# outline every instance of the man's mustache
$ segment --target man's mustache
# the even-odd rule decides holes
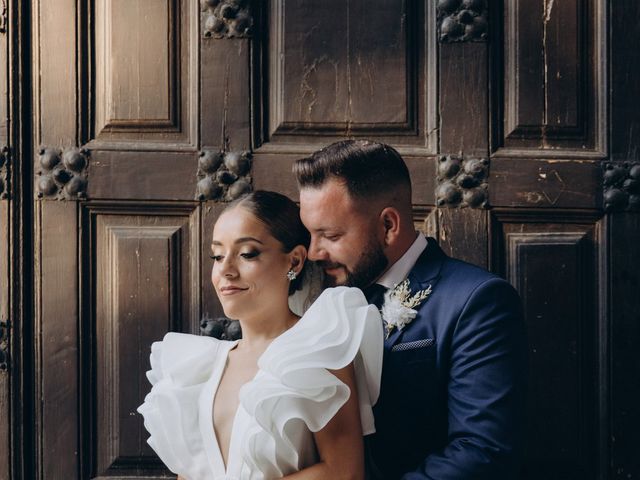
[[[325,260],[321,260],[316,262],[316,265],[323,269],[330,269],[343,268],[344,266],[343,264],[331,262]]]

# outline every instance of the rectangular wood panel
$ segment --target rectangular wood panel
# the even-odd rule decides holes
[[[196,189],[198,165],[198,158],[195,153],[181,152],[170,152],[94,151],[91,156],[90,177],[87,189],[87,196],[92,199],[111,199],[170,200],[193,200],[196,194]]]
[[[530,371],[529,376],[527,422],[528,426],[525,470],[524,479],[596,479],[598,462],[604,460],[599,449],[601,393],[597,386],[600,376],[606,368],[600,362],[603,345],[599,340],[598,290],[600,277],[597,270],[599,250],[597,245],[598,231],[594,218],[580,214],[551,215],[546,219],[542,213],[528,214],[498,212],[494,215],[492,257],[494,268],[515,286],[522,298],[528,333]]]
[[[600,0],[530,0],[503,1],[504,24],[503,61],[503,96],[502,101],[503,131],[500,146],[507,149],[529,148],[592,151],[602,149],[600,134],[606,115],[602,102],[603,95],[602,86],[606,79],[606,68],[602,61],[603,50],[602,23],[603,14]]]
[[[197,129],[198,68],[197,64],[198,28],[197,4],[184,0],[98,0],[88,15],[93,15],[95,27],[88,28],[89,36],[81,38],[83,48],[95,43],[95,62],[82,63],[80,67],[93,82],[89,82],[90,88],[82,91],[81,95],[92,95],[95,100],[95,114],[91,121],[91,148],[114,148],[114,143],[132,149],[167,148],[165,144],[195,145]],[[133,140],[145,141],[138,146]]]
[[[97,80],[97,98],[102,99],[97,105],[97,132],[104,129],[149,128],[165,128],[176,127],[175,109],[178,103],[175,86],[176,60],[176,43],[172,37],[180,32],[176,19],[175,2],[171,0],[104,0],[98,3],[97,46],[96,76]]]
[[[489,201],[493,207],[513,207],[517,206],[543,208],[575,208],[598,209],[602,204],[602,169],[599,163],[591,160],[579,161],[526,158],[493,158],[491,162],[489,184]]]
[[[284,53],[284,57],[272,64],[277,68],[273,75],[282,82],[272,86],[273,115],[272,132],[299,130],[359,130],[375,118],[380,128],[407,130],[414,123],[413,112],[409,110],[410,86],[407,76],[412,62],[407,56],[406,4],[380,1],[373,9],[361,2],[335,2],[331,5],[318,3],[303,5],[283,1],[283,10],[273,23],[273,38],[282,51],[274,50],[272,54]],[[383,37],[388,43],[388,48],[377,51],[369,47]],[[375,69],[378,62],[389,65],[389,69]],[[326,15],[330,7],[332,15]]]
[[[161,339],[167,331],[197,332],[199,325],[199,218],[198,210],[190,206],[158,205],[145,208],[104,204],[89,206],[85,212],[85,220],[90,226],[91,238],[86,240],[86,253],[91,252],[96,257],[85,257],[86,270],[95,276],[92,289],[95,300],[95,318],[83,326],[88,345],[95,345],[95,351],[83,351],[84,355],[95,359],[95,380],[86,370],[83,377],[91,382],[95,397],[87,400],[87,412],[94,412],[96,425],[89,441],[95,442],[95,460],[91,469],[93,477],[125,478],[136,477],[144,469],[149,479],[161,474],[163,467],[146,442],[148,434],[142,425],[142,418],[136,411],[151,387],[144,373],[149,369],[150,343]],[[91,415],[82,419],[87,424]]]
[[[347,2],[337,1],[325,2],[272,2],[268,14],[268,38],[263,39],[264,63],[268,68],[264,102],[257,111],[267,112],[266,125],[259,127],[266,137],[259,143],[308,145],[329,143],[331,138],[353,135],[392,140],[396,143],[422,148],[424,152],[434,148],[431,128],[435,128],[435,39],[431,22],[434,5],[430,3],[426,7],[419,2],[397,2],[356,0]],[[264,78],[257,78],[259,84]]]

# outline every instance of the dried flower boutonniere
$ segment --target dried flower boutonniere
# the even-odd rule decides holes
[[[431,284],[427,289],[421,290],[411,295],[409,278],[405,280],[385,293],[384,302],[381,309],[382,318],[384,322],[387,339],[395,327],[400,330],[412,321],[418,313],[416,309],[420,304],[428,298],[432,291]]]

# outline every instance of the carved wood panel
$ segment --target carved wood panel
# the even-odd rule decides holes
[[[176,88],[177,56],[176,47],[179,43],[172,39],[173,35],[181,35],[174,1],[153,2],[141,0],[104,0],[98,2],[96,10],[96,44],[98,48],[96,54],[96,64],[97,98],[101,99],[97,106],[97,135],[105,129],[114,130],[131,128],[138,129],[158,128],[171,130],[177,127],[175,115],[176,107],[180,105]],[[129,32],[126,36],[120,32]]]
[[[117,476],[124,479],[138,471],[161,472],[164,468],[146,442],[148,436],[142,425],[142,417],[135,411],[150,388],[144,372],[150,368],[148,361],[149,347],[153,341],[160,340],[166,331],[198,332],[199,323],[199,258],[198,254],[199,230],[198,211],[191,206],[157,205],[136,206],[100,204],[85,206],[83,216],[90,235],[84,239],[83,256],[89,278],[84,278],[93,299],[83,317],[82,334],[88,346],[83,352],[82,374],[91,384],[96,397],[84,397],[87,411],[92,413],[83,419],[86,429],[95,420],[95,430],[91,434],[95,447],[94,459],[86,465],[92,472],[92,477]],[[93,377],[89,368],[96,372]]]
[[[524,478],[598,478],[599,461],[604,461],[608,453],[600,450],[600,436],[607,426],[601,423],[602,408],[606,409],[606,390],[597,388],[606,377],[607,365],[607,345],[602,333],[607,318],[598,316],[601,287],[598,263],[600,256],[600,227],[594,214],[575,212],[558,213],[499,211],[493,213],[491,262],[518,290],[522,298],[528,333],[530,371],[528,396],[526,457]]]
[[[504,16],[502,52],[496,52],[503,66],[503,95],[498,109],[502,112],[502,134],[498,146],[509,150],[526,149],[593,151],[603,151],[603,129],[606,122],[606,109],[603,103],[603,86],[606,79],[606,67],[602,60],[605,55],[603,33],[604,9],[600,0],[569,0],[565,1],[543,0],[525,1],[503,1]]]
[[[195,142],[197,102],[197,66],[198,22],[193,3],[179,0],[100,0],[95,3],[94,17],[95,31],[89,30],[89,36],[79,39],[80,43],[95,44],[95,71],[87,71],[88,78],[95,78],[95,120],[91,120],[92,136],[98,143],[93,148],[104,143],[146,140],[157,143],[184,143],[193,146]],[[91,64],[80,65],[88,70]]]
[[[273,145],[294,144],[308,150],[310,145],[324,145],[342,136],[357,136],[393,140],[395,144],[419,147],[425,152],[434,150],[435,106],[435,39],[434,4],[418,2],[354,1],[345,2],[336,0],[325,2],[270,2],[265,17],[263,48],[260,62],[265,65],[265,70],[255,69],[259,76],[255,80],[264,94],[257,98],[257,112],[265,112],[255,128],[260,136],[255,142],[263,148],[283,149]]]

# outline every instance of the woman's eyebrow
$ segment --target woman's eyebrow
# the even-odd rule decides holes
[[[256,242],[263,245],[265,244],[260,240],[256,238],[252,237],[242,237],[237,239],[233,242],[236,244],[248,242]],[[211,245],[222,246],[222,243],[218,241],[214,240],[213,240]]]

